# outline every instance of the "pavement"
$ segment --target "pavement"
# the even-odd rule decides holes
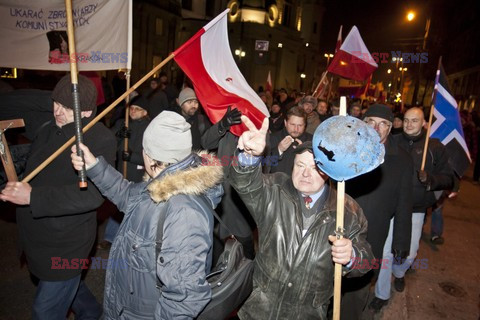
[[[480,261],[480,238],[478,234],[480,227],[480,186],[472,184],[471,169],[461,181],[460,193],[457,198],[446,201],[444,212],[445,223],[444,244],[435,246],[429,242],[430,226],[430,216],[427,217],[417,258],[423,261],[416,270],[406,275],[406,287],[403,293],[393,292],[389,303],[380,312],[375,314],[368,310],[362,315],[364,319],[385,320],[395,319],[432,320],[442,319],[475,320],[480,319],[480,270],[478,266]],[[31,318],[31,308],[35,292],[35,288],[25,264],[19,259],[17,251],[17,233],[13,206],[5,203],[0,203],[0,247],[3,251],[0,267],[0,320],[18,320]],[[84,280],[98,300],[103,301],[105,270],[99,269],[89,269]],[[106,205],[99,215],[100,225],[98,233],[101,240],[105,225],[104,221],[111,209]],[[98,250],[93,256],[107,258],[109,252]],[[74,319],[73,314],[68,319]]]

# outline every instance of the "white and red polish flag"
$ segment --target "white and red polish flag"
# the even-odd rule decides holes
[[[269,70],[267,78],[265,91],[269,91],[271,94],[273,91],[273,87],[271,77],[271,73]]]
[[[337,53],[341,46],[342,42],[342,31],[343,25],[341,25],[339,31],[338,35],[335,49],[335,53]]]
[[[336,74],[348,79],[360,81],[365,81],[378,67],[378,66],[365,45],[356,26],[353,26],[340,48],[336,53],[332,61],[328,67],[328,72]]]
[[[264,118],[270,116],[265,104],[249,85],[236,65],[229,45],[227,27],[227,9],[210,22],[173,53],[175,61],[192,81],[197,96],[210,120],[215,124],[223,117],[228,107],[236,108],[251,119],[259,129]],[[232,126],[229,130],[239,137],[247,128],[241,124]]]

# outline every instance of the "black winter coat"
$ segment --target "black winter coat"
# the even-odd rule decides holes
[[[428,181],[427,185],[423,185],[418,178],[418,172],[421,167],[422,158],[426,134],[424,130],[417,136],[413,137],[408,135],[404,132],[400,134],[393,136],[398,143],[400,147],[404,148],[411,156],[413,160],[414,169],[413,178],[413,212],[424,212],[436,202],[436,199],[433,191],[440,190],[452,190],[454,182],[454,174],[453,170],[449,164],[449,159],[445,147],[438,139],[433,138],[429,138],[428,151],[424,170],[428,173]]]
[[[78,184],[78,176],[71,163],[70,148],[68,148],[51,163],[31,180],[30,184],[32,188],[30,205],[17,207],[17,224],[19,231],[19,244],[25,253],[30,272],[41,280],[52,281],[60,281],[70,279],[82,272],[81,259],[87,259],[96,237],[96,209],[103,203],[104,199],[94,184],[90,180],[86,189],[79,189]],[[60,128],[53,122],[43,127],[32,144],[31,154],[27,162],[26,174],[31,172],[69,139],[74,135],[74,124],[70,123]],[[115,137],[103,124],[97,123],[88,131],[84,135],[84,142],[95,155],[103,155],[111,165],[115,161]],[[83,125],[87,124],[87,119],[83,119]]]
[[[270,173],[278,172],[282,172],[291,175],[293,168],[294,159],[295,157],[294,150],[297,145],[296,141],[287,149],[280,157],[278,149],[278,144],[289,134],[285,127],[282,130],[271,135],[270,140],[270,152],[271,160],[271,166]],[[297,138],[303,142],[312,141],[313,136],[309,133],[305,132]],[[275,159],[278,159],[278,163],[276,163]]]
[[[395,218],[392,249],[409,252],[411,234],[412,190],[413,163],[408,153],[399,147],[397,142],[395,142],[392,136],[389,136],[385,144],[386,151],[384,161],[379,167],[370,172],[349,180],[346,184],[346,192],[361,206],[369,224],[367,239],[371,246],[375,257],[381,259],[383,254],[383,249],[389,230],[390,222],[391,218]]]

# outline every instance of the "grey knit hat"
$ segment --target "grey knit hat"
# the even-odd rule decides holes
[[[149,125],[146,129],[143,136],[143,148],[146,154],[151,158],[155,160],[170,164],[179,162],[190,155],[192,147],[192,138],[190,128],[190,124],[185,121],[184,117],[175,112],[169,111],[163,111],[151,121]]]
[[[86,77],[82,75],[78,75],[78,86],[80,106],[80,111],[92,111],[96,109],[97,91],[92,81]],[[53,100],[57,102],[70,109],[73,109],[73,101],[71,85],[71,78],[69,73],[59,80],[54,89],[51,96]]]
[[[179,106],[182,106],[184,102],[191,100],[198,100],[196,95],[193,89],[186,87],[180,93],[178,98],[179,102]]]

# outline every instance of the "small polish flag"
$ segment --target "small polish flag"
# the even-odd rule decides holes
[[[334,57],[328,68],[328,72],[336,74],[348,79],[360,81],[365,81],[378,67],[364,43],[356,26],[353,26],[350,32]]]

